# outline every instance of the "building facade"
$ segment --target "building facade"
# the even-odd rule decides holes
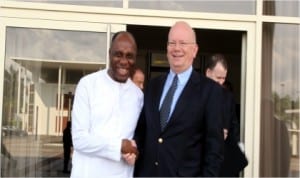
[[[203,74],[206,58],[213,53],[223,53],[227,58],[229,65],[228,79],[233,85],[240,122],[241,139],[249,164],[240,176],[245,177],[275,176],[286,177],[299,177],[299,142],[300,128],[299,124],[300,66],[300,2],[296,0],[287,1],[259,0],[207,1],[203,0],[103,0],[84,1],[68,0],[64,1],[44,0],[0,0],[0,87],[1,162],[1,176],[37,176],[41,177],[58,176],[68,176],[61,173],[62,167],[62,132],[68,120],[71,120],[72,101],[77,82],[84,75],[109,66],[108,49],[112,35],[117,31],[124,30],[132,32],[137,41],[139,51],[137,63],[146,73],[146,86],[147,80],[169,70],[165,57],[168,29],[175,21],[182,20],[187,21],[196,31],[199,51],[194,63],[194,69]]]

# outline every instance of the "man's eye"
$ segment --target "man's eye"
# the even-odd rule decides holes
[[[114,55],[116,57],[122,57],[122,54],[118,52],[115,52]]]
[[[185,46],[189,43],[184,42],[179,42],[179,46]]]
[[[168,45],[171,46],[175,46],[176,44],[176,42],[168,42]]]
[[[134,57],[134,56],[130,54],[131,55],[127,55],[126,58],[129,59],[133,59]]]

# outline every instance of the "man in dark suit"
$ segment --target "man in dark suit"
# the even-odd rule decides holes
[[[221,87],[213,81],[194,71],[192,67],[193,61],[196,56],[198,49],[195,32],[186,22],[179,21],[175,23],[169,31],[167,47],[167,56],[170,66],[170,72],[154,79],[150,81],[145,90],[144,107],[136,129],[135,137],[140,154],[136,163],[135,172],[135,177],[177,177],[182,176],[186,177],[213,176],[218,176],[221,163],[223,159],[223,143],[222,116],[222,106],[220,100],[222,93]],[[171,98],[169,90],[175,91]]]
[[[246,167],[248,163],[247,159],[245,155],[241,149],[238,144],[239,140],[239,125],[235,109],[236,107],[234,97],[232,93],[229,89],[224,86],[227,74],[228,69],[228,65],[226,60],[223,54],[217,54],[213,55],[208,59],[206,69],[206,76],[210,78],[224,87],[223,92],[223,99],[219,101],[223,103],[223,127],[225,144],[224,155],[224,161],[222,164],[219,177],[238,177],[240,172]]]

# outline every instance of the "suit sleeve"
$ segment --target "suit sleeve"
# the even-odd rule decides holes
[[[140,114],[140,116],[137,125],[137,126],[135,130],[134,139],[136,142],[139,153],[139,155],[137,159],[135,164],[134,175],[135,177],[140,174],[139,172],[142,168],[143,167],[142,162],[143,164],[144,149],[144,143],[146,130],[145,115],[144,106]]]
[[[204,154],[203,176],[206,177],[218,176],[222,161],[223,161],[224,142],[223,137],[223,126],[222,115],[223,111],[222,92],[222,88],[216,84],[212,84],[212,85],[208,92],[207,104],[205,110],[205,116],[206,130],[205,136],[204,151],[203,156]]]
[[[232,100],[231,115],[232,115],[230,127],[229,133],[230,131],[232,135],[237,142],[240,140],[240,130],[239,132],[240,125],[238,121],[237,114],[236,116],[235,104],[234,100]]]
[[[144,147],[144,143],[143,143],[145,136],[145,129],[146,131],[145,122],[144,113],[144,109],[142,109],[137,125],[137,126],[135,130],[134,139],[136,142],[139,150],[141,153],[142,148]]]

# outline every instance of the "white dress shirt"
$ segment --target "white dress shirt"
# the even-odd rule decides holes
[[[133,173],[133,166],[128,165],[121,157],[121,142],[123,138],[132,139],[137,122],[143,103],[143,92],[129,79],[124,83],[120,83],[115,81],[108,75],[107,70],[102,70],[83,77],[78,84],[75,93],[75,98],[72,113],[72,135],[74,150],[72,161],[72,168],[71,177],[89,178],[100,177],[108,177],[125,178],[132,177]]]

